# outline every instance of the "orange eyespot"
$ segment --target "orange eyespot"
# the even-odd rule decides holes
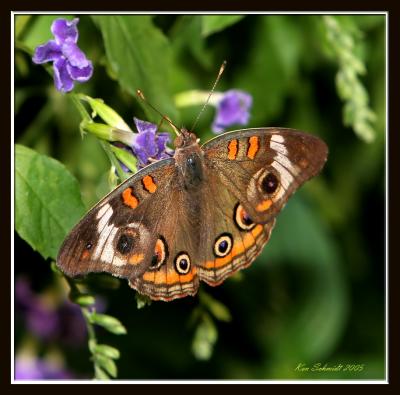
[[[155,247],[155,251],[150,268],[150,269],[154,270],[158,270],[166,261],[168,256],[168,252],[167,245],[163,237],[161,236],[157,239]]]
[[[250,230],[254,228],[256,224],[255,224],[247,213],[244,209],[240,203],[237,203],[234,210],[234,220],[236,224],[239,228],[241,230],[246,230],[246,231]]]

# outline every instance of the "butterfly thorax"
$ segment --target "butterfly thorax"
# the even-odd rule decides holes
[[[204,165],[203,152],[199,145],[197,136],[193,133],[185,129],[181,129],[181,134],[175,139],[174,144],[176,148],[174,156],[179,173],[181,177],[181,182],[185,189],[190,190],[195,190],[199,188],[204,179]]]

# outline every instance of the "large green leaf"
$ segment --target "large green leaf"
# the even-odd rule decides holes
[[[31,149],[17,144],[15,148],[15,227],[19,235],[45,258],[55,258],[61,243],[72,227],[85,212],[85,208],[82,202],[78,182],[61,163],[49,157],[42,155]]]
[[[167,115],[177,123],[177,112],[174,106],[169,86],[169,75],[171,71],[171,50],[169,41],[158,28],[154,26],[150,16],[109,16],[94,16],[93,18],[100,28],[103,36],[107,58],[123,88],[136,97],[136,90],[141,89],[148,100],[162,113]],[[159,116],[145,104],[141,103],[149,119],[159,120]]]
[[[245,15],[203,15],[202,18],[202,35],[205,37],[222,30],[231,25],[241,20]]]
[[[176,59],[174,67],[174,76],[180,72],[181,66],[185,67],[187,65],[179,59],[185,58],[186,53],[182,53],[182,49],[186,49],[195,57],[196,61],[202,65],[206,69],[210,69],[213,65],[210,50],[206,46],[207,42],[201,33],[202,29],[202,16],[196,15],[184,15],[177,18],[177,19],[169,35]],[[191,70],[191,78],[195,77],[194,76],[193,70]],[[191,87],[187,85],[182,89],[188,89]]]

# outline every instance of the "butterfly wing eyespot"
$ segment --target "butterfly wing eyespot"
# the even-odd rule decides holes
[[[188,253],[184,252],[179,252],[175,259],[175,268],[178,273],[182,275],[188,274],[191,268],[191,261],[189,256]]]
[[[126,255],[132,252],[134,245],[134,238],[131,234],[122,233],[117,240],[116,249],[121,255]]]
[[[233,239],[231,234],[226,232],[216,238],[214,245],[214,253],[216,257],[224,257],[228,255],[231,251],[233,246]]]
[[[271,172],[266,171],[260,178],[259,182],[260,188],[262,192],[268,195],[273,195],[277,190],[280,184],[278,176]]]
[[[248,231],[254,228],[256,225],[240,203],[237,203],[234,208],[233,217],[234,222],[238,228],[242,231]]]
[[[168,247],[164,237],[163,236],[159,236],[156,242],[155,248],[150,267],[148,268],[151,270],[159,270],[163,264],[167,261],[169,256]]]

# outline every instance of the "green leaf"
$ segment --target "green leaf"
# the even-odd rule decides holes
[[[203,15],[202,18],[202,37],[206,37],[212,34],[220,31],[236,23],[242,19],[245,15]]]
[[[71,296],[71,300],[82,307],[86,307],[91,306],[95,304],[95,298],[91,295],[78,294],[78,295]]]
[[[49,157],[42,155],[31,149],[17,144],[15,148],[15,227],[20,237],[26,241],[45,258],[50,257],[54,259],[63,240],[72,227],[86,211],[82,201],[78,182],[61,163]]]
[[[103,369],[102,370],[99,366],[95,365],[94,370],[95,368],[95,379],[102,380],[110,380],[110,378]]]
[[[106,124],[118,129],[126,130],[127,131],[131,131],[131,129],[125,122],[121,116],[111,107],[104,103],[103,99],[96,99],[91,97],[87,95],[82,94],[78,96],[80,99],[88,102],[94,114],[92,115],[93,119],[97,114]]]
[[[103,327],[110,332],[116,334],[126,334],[127,332],[125,328],[119,320],[109,315],[103,314],[91,313],[89,316],[90,322],[98,325]]]
[[[89,349],[92,354],[95,354],[97,345],[96,340],[92,339],[89,339],[88,344]]]
[[[117,376],[117,367],[114,361],[113,360],[102,355],[95,355],[94,357],[96,365],[98,365],[111,376],[114,378]]]
[[[29,22],[32,17],[32,15],[19,15],[15,17],[15,37],[18,38],[23,32],[25,28]]]
[[[214,298],[209,294],[202,290],[199,294],[200,301],[204,304],[214,317],[221,321],[227,322],[231,321],[232,318],[229,309],[222,303]]]
[[[107,57],[122,87],[136,97],[136,90],[141,89],[146,99],[162,113],[167,115],[176,122],[178,114],[174,106],[169,86],[169,75],[171,71],[171,50],[169,41],[158,28],[154,27],[151,16],[94,16],[93,18],[100,28],[103,36]],[[159,120],[159,116],[141,100],[139,101],[150,120]]]
[[[115,359],[119,359],[120,355],[120,354],[119,350],[115,348],[108,345],[103,344],[101,345],[96,345],[94,348],[94,349],[93,353],[96,353],[101,354],[109,358]]]
[[[117,147],[113,145],[110,145],[111,150],[113,151],[117,159],[125,165],[133,174],[136,173],[137,169],[137,158],[133,155],[124,149],[122,148]]]
[[[174,72],[174,76],[180,72],[181,60],[182,56],[187,56],[183,49],[189,50],[196,60],[200,64],[206,69],[210,69],[210,67],[214,66],[209,48],[207,48],[205,40],[201,33],[202,25],[202,16],[196,15],[181,15],[176,21],[169,35],[176,59]],[[191,85],[187,85],[183,87],[187,88]]]
[[[192,349],[193,353],[197,359],[202,360],[208,360],[212,355],[213,349],[216,342],[218,338],[218,333],[215,325],[211,318],[205,313],[196,329],[192,345]]]

